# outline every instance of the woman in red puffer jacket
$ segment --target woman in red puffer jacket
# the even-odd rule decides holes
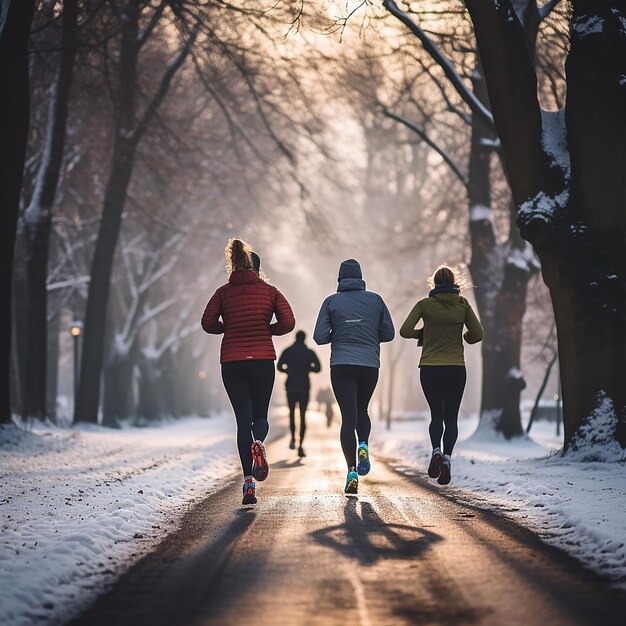
[[[252,250],[251,246],[240,239],[230,239],[225,250],[229,273],[229,282],[218,289],[208,302],[201,320],[202,328],[209,334],[224,334],[221,347],[222,376],[225,388],[233,407],[237,423],[237,443],[244,476],[243,494],[243,504],[255,504],[256,500],[254,479],[261,481],[267,477],[269,469],[263,442],[269,430],[268,411],[275,376],[274,361],[276,357],[272,336],[286,334],[294,330],[295,320],[291,307],[283,295],[259,276],[260,259]],[[270,323],[274,315],[277,321]]]

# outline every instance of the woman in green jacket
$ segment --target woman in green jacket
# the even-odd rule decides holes
[[[428,470],[429,477],[436,478],[440,484],[449,484],[451,477],[451,455],[458,436],[458,414],[466,382],[466,373],[462,338],[471,345],[483,340],[483,328],[468,301],[462,296],[453,270],[444,265],[439,267],[429,281],[433,287],[427,298],[418,301],[411,311],[400,329],[400,335],[405,338],[423,340],[422,356],[419,363],[421,384],[431,411],[431,421],[429,430],[433,451]],[[419,319],[423,319],[423,328],[416,329]],[[440,447],[443,435],[443,453]],[[464,325],[468,330],[463,334]]]

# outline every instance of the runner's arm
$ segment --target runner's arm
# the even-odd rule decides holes
[[[319,312],[314,331],[313,336],[314,341],[319,345],[327,344],[331,342],[332,336],[332,326],[330,318],[330,296],[322,304]]]
[[[412,339],[418,339],[418,332],[415,327],[422,317],[419,301],[413,308],[402,325],[399,332],[403,338]]]
[[[463,337],[468,344],[472,344],[480,342],[484,337],[484,331],[482,326],[469,303],[466,311],[465,324],[468,330],[464,333]]]
[[[201,320],[201,324],[204,331],[210,334],[222,334],[224,331],[224,323],[218,319],[222,316],[222,303],[220,291],[218,289],[213,295],[207,304]]]
[[[389,310],[381,297],[382,308],[379,325],[379,338],[381,342],[389,342],[393,340],[395,336],[395,330]]]
[[[274,311],[277,321],[273,324],[269,325],[272,335],[278,336],[287,334],[293,330],[295,326],[295,318],[291,307],[286,299],[278,289],[275,289],[275,300]]]

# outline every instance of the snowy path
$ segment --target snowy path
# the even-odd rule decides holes
[[[251,622],[258,626],[324,625],[448,625],[518,626],[622,625],[625,591],[611,589],[602,578],[582,568],[573,558],[545,545],[530,532],[497,515],[452,502],[415,478],[408,478],[375,461],[372,473],[362,481],[358,498],[346,498],[340,493],[344,476],[334,430],[326,431],[317,420],[310,430],[307,459],[299,461],[283,439],[268,447],[272,466],[268,481],[258,486],[259,503],[254,508],[240,508],[240,483],[236,480],[186,514],[179,531],[169,536],[155,551],[122,577],[111,593],[102,597],[75,622],[75,626],[120,625],[239,625]]]

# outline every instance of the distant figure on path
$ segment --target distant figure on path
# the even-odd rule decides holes
[[[333,404],[334,398],[331,391],[330,387],[324,387],[319,389],[317,394],[316,399],[318,406],[318,411],[321,412],[322,410],[322,405],[325,404],[326,406],[325,413],[327,420],[327,427],[330,428],[334,416],[333,411]]]
[[[421,384],[431,412],[429,431],[433,450],[427,474],[443,485],[451,481],[451,455],[458,436],[458,414],[466,382],[466,372],[462,338],[471,345],[483,340],[483,329],[470,304],[460,293],[457,277],[452,269],[442,264],[428,281],[432,288],[427,297],[417,302],[402,325],[399,335],[408,339],[419,339],[423,342],[422,355],[419,363]],[[419,319],[423,319],[423,328],[416,329]],[[440,449],[443,435],[443,453]],[[464,325],[468,330],[463,334]]]
[[[269,431],[268,412],[275,376],[274,363],[276,356],[271,336],[283,335],[294,330],[295,320],[291,307],[283,295],[259,275],[260,260],[248,243],[240,239],[230,239],[226,247],[225,252],[228,265],[229,281],[215,292],[206,306],[201,323],[204,330],[211,334],[224,334],[221,346],[222,379],[233,408],[237,424],[237,444],[244,476],[243,491],[243,504],[257,503],[255,479],[261,482],[267,478],[269,468],[263,443]],[[273,314],[277,321],[271,324]]]
[[[295,409],[297,403],[299,408],[300,420],[298,456],[304,458],[303,441],[306,430],[306,412],[309,399],[310,389],[309,372],[318,373],[322,369],[318,358],[314,351],[307,347],[305,343],[306,335],[304,331],[300,330],[296,334],[296,341],[282,352],[277,365],[278,372],[287,373],[286,388],[289,410],[291,438],[289,446],[291,450],[295,448]]]
[[[344,491],[347,494],[356,494],[358,490],[358,476],[367,474],[370,470],[370,464],[368,444],[371,427],[368,405],[377,383],[380,364],[380,343],[391,341],[395,334],[393,323],[389,311],[380,295],[367,291],[359,263],[352,258],[340,263],[337,292],[324,300],[319,313],[313,337],[318,345],[331,343],[331,382],[342,416],[340,439],[348,470]]]

